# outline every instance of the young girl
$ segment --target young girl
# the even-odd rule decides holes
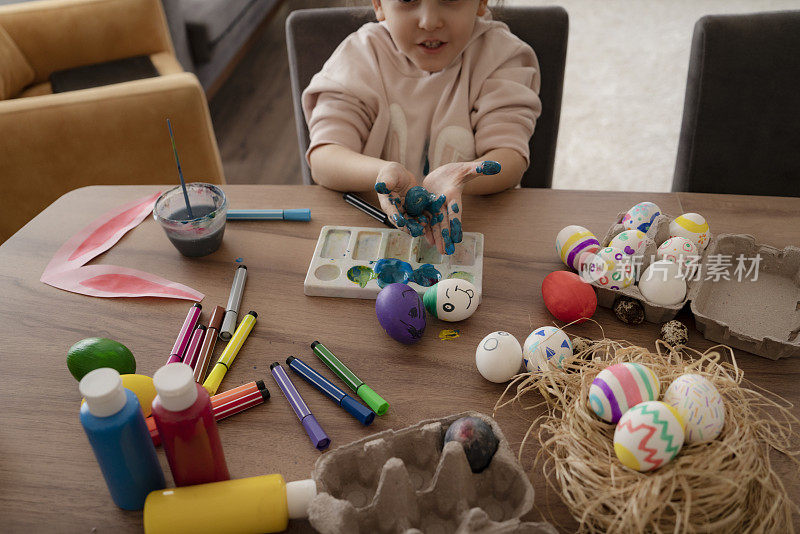
[[[510,32],[505,24],[492,20],[485,0],[371,0],[378,23],[368,23],[346,38],[305,90],[301,99],[310,134],[310,145],[306,155],[314,181],[326,187],[342,191],[378,190],[381,206],[397,226],[413,230],[420,223],[429,242],[435,243],[440,253],[451,254],[461,235],[461,194],[490,194],[517,186],[529,164],[528,143],[541,110],[538,61],[532,49]],[[434,211],[405,225],[405,194],[418,184],[445,202],[438,217]],[[496,174],[481,174],[483,160],[497,161],[502,171]]]

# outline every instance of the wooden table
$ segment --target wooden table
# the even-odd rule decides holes
[[[314,217],[311,223],[229,222],[221,250],[200,260],[181,257],[150,217],[94,262],[122,265],[152,272],[205,293],[204,309],[226,303],[237,257],[243,259],[249,273],[241,310],[257,310],[259,320],[222,385],[224,390],[254,379],[264,379],[274,396],[268,403],[230,418],[219,426],[231,474],[236,478],[279,472],[289,480],[307,478],[320,453],[313,449],[291,409],[269,375],[268,365],[294,355],[314,361],[308,344],[319,339],[351,365],[357,373],[392,404],[389,412],[366,429],[299,379],[295,383],[331,436],[333,448],[376,432],[471,409],[490,414],[504,386],[487,383],[475,370],[473,353],[480,338],[501,328],[524,340],[533,328],[552,322],[541,300],[540,285],[546,274],[562,267],[553,245],[556,233],[566,224],[582,224],[601,236],[617,214],[644,199],[656,202],[668,215],[694,211],[704,214],[714,233],[752,233],[760,240],[779,247],[800,243],[800,199],[687,194],[519,190],[465,201],[464,229],[485,233],[483,301],[477,315],[457,325],[462,336],[446,342],[439,339],[438,332],[453,325],[430,318],[423,341],[408,348],[385,336],[375,319],[374,301],[305,297],[302,283],[322,225],[376,226],[373,220],[345,204],[338,193],[311,186],[226,186],[230,202],[236,208],[309,207]],[[141,512],[125,512],[114,507],[78,419],[79,389],[65,366],[66,351],[75,341],[92,336],[110,337],[127,345],[136,356],[138,372],[150,375],[164,364],[189,305],[186,301],[147,298],[101,299],[61,291],[38,281],[47,262],[68,237],[110,208],[157,190],[150,186],[84,188],[63,196],[0,247],[0,330],[3,383],[0,400],[0,517],[5,532],[109,532],[142,531]],[[739,351],[737,357],[749,380],[798,404],[800,368],[796,360],[772,361]],[[547,491],[540,472],[531,472],[537,507],[525,519],[542,521],[551,511],[561,530],[574,530],[575,524],[556,494]],[[624,338],[651,349],[658,334],[658,325],[626,326],[604,308],[595,314],[609,338]],[[516,451],[532,415],[507,407],[495,416]],[[800,500],[800,479],[788,461],[775,454],[775,465],[794,500]],[[701,350],[713,345],[700,336],[687,315],[692,347]],[[572,327],[571,334],[598,337],[597,326]],[[538,446],[532,443],[523,452],[525,467],[530,467]],[[294,522],[292,532],[311,530],[306,522]],[[171,481],[163,452],[159,452],[167,479]]]

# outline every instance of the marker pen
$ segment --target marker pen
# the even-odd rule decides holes
[[[202,307],[200,303],[195,303],[190,309],[180,331],[172,350],[169,358],[166,363],[168,364],[182,361],[185,350],[190,340],[192,333],[201,313]]]
[[[239,265],[236,270],[228,302],[226,308],[226,312],[220,330],[219,337],[224,341],[228,341],[233,335],[236,328],[239,307],[241,302],[244,287],[247,276],[247,267],[244,265]]]
[[[287,365],[295,372],[344,409],[364,425],[369,425],[373,422],[375,415],[373,411],[358,402],[343,391],[300,359],[291,355],[286,361]]]
[[[237,328],[234,336],[232,337],[223,351],[219,359],[207,377],[203,385],[210,395],[216,394],[220,384],[225,375],[251,331],[256,321],[257,315],[256,311],[250,311],[244,317]]]
[[[185,363],[194,369],[202,342],[206,333],[206,327],[202,325],[198,325],[195,329],[188,346],[184,358],[183,363]]]
[[[361,398],[377,415],[383,415],[387,410],[390,405],[359,378],[345,365],[326,347],[318,341],[315,341],[310,345],[315,354]]]
[[[224,308],[220,306],[216,306],[212,312],[207,331],[200,348],[197,362],[194,368],[194,377],[196,382],[202,383],[214,350],[216,341],[225,312]]]
[[[285,372],[278,362],[274,362],[270,367],[271,374],[289,402],[292,408],[301,422],[313,445],[319,450],[324,450],[329,446],[330,440],[325,432],[319,424]]]
[[[275,220],[298,221],[311,221],[311,215],[310,209],[229,209],[226,214],[226,220]]]

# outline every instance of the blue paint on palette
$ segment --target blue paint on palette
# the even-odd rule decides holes
[[[410,280],[413,270],[409,263],[395,258],[387,258],[376,261],[374,271],[377,276],[378,285],[383,288],[387,285],[394,283],[406,283]]]
[[[424,264],[412,272],[410,280],[424,287],[428,287],[432,286],[440,281],[442,277],[441,273],[431,264]]]

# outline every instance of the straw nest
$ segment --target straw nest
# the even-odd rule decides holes
[[[800,457],[799,421],[790,411],[792,404],[745,381],[730,347],[718,346],[701,353],[684,348],[679,352],[658,340],[655,353],[627,342],[604,339],[593,343],[564,363],[563,368],[517,375],[496,404],[496,410],[537,392],[545,399],[525,409],[545,405],[546,413],[534,420],[520,447],[520,460],[529,440],[538,438],[540,444],[533,470],[541,469],[549,486],[559,494],[580,526],[580,532],[782,532],[794,532],[791,513],[798,510],[770,463],[770,450],[778,451],[792,458],[792,470],[796,475]],[[599,372],[609,365],[623,362],[638,362],[651,368],[660,379],[662,394],[673,380],[684,373],[700,374],[711,380],[722,396],[726,409],[725,425],[719,437],[711,442],[684,446],[676,458],[658,470],[640,473],[624,466],[616,457],[613,447],[614,426],[598,419],[587,405],[589,387]]]

